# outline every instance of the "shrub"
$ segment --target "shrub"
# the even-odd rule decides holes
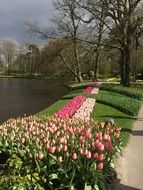
[[[111,163],[120,150],[121,143],[120,138],[120,131],[115,124],[110,122],[102,123],[98,123],[95,121],[91,120],[87,122],[79,120],[70,119],[64,120],[54,116],[48,117],[43,116],[43,117],[30,116],[25,118],[11,119],[0,126],[0,151],[4,154],[8,154],[9,158],[5,163],[7,169],[3,173],[1,184],[6,190],[6,177],[10,184],[9,189],[13,187],[18,187],[20,184],[27,189],[65,189],[63,190],[70,189],[95,189],[99,188],[100,190],[107,189],[107,184],[115,174],[114,168],[112,167]]]
[[[116,96],[113,96],[100,94],[96,96],[90,95],[90,97],[95,97],[97,102],[102,103],[106,105],[108,105],[117,109],[123,112],[133,116],[137,115],[138,112],[140,108],[141,102],[138,100],[126,97],[118,96],[120,97]]]
[[[133,98],[141,100],[142,98],[143,100],[143,90],[142,90],[138,88],[127,87],[123,87],[119,85],[111,84],[102,84],[100,87],[101,90],[106,90],[115,92],[126,95]]]

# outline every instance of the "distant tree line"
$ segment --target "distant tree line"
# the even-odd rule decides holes
[[[4,54],[3,45],[4,41],[1,41],[0,50],[1,57],[0,64],[1,69],[4,65],[3,62],[5,62],[8,70],[8,72],[13,68],[12,65],[17,65],[19,72],[39,73],[54,76],[67,77],[71,77],[80,83],[84,79],[91,79],[96,80],[103,75],[120,76],[122,86],[130,86],[131,79],[135,81],[139,72],[143,72],[143,68],[142,64],[143,58],[142,52],[143,50],[142,43],[143,39],[142,35],[143,27],[143,9],[141,0],[64,0],[55,0],[54,4],[56,16],[53,20],[54,24],[54,28],[43,29],[27,20],[26,25],[28,26],[29,32],[34,33],[47,40],[47,44],[40,48],[34,44],[26,44],[22,47],[16,49],[15,46],[10,46],[17,51],[11,51],[10,59]],[[11,40],[11,44],[13,44]]]

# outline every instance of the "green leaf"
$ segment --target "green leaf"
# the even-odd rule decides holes
[[[54,174],[50,174],[49,177],[49,181],[56,179],[58,179],[58,178],[57,174],[53,173]]]
[[[69,190],[76,190],[74,186],[73,185],[69,187]]]
[[[105,180],[100,180],[100,189],[103,190],[108,190],[107,183]]]
[[[91,185],[87,185],[87,183],[85,183],[85,185],[84,190],[92,190],[92,189]]]
[[[99,188],[97,184],[95,185],[94,186],[95,190],[99,190]]]
[[[39,174],[40,172],[40,167],[38,161],[35,159],[36,164],[38,172]]]

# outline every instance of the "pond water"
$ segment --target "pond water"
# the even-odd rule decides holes
[[[27,115],[34,114],[49,106],[62,97],[67,92],[67,88],[60,84],[60,82],[49,80],[26,79],[12,79],[0,78],[0,123],[1,123],[12,117],[22,116],[25,114]]]

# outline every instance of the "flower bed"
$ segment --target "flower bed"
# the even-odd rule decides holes
[[[99,88],[93,88],[93,91],[92,89],[91,94],[98,94],[99,90]]]
[[[120,131],[115,124],[108,122],[99,124],[95,121],[91,120],[87,122],[75,119],[70,119],[64,120],[58,117],[53,116],[49,117],[41,117],[31,116],[17,119],[12,119],[0,126],[0,150],[3,155],[7,155],[9,159],[5,163],[7,169],[4,171],[0,181],[0,186],[6,189],[6,187],[19,189],[21,186],[24,189],[47,189],[51,190],[56,189],[71,189],[75,190],[93,189],[93,188],[102,190],[107,188],[107,184],[114,174],[114,168],[111,167],[111,163],[118,152],[120,148]]]
[[[90,118],[90,116],[93,110],[93,108],[95,104],[95,102],[96,100],[92,98],[87,98],[83,103],[81,106],[76,112],[73,116],[73,118],[75,118],[85,120],[89,120]]]
[[[56,112],[56,115],[61,118],[68,118],[72,117],[75,112],[77,111],[84,101],[85,101],[86,97],[82,96],[77,96],[75,97],[66,104],[63,108]]]
[[[99,88],[90,86],[86,88],[84,90],[83,88],[83,93],[92,94],[98,94],[99,90]]]
[[[90,94],[91,92],[94,88],[94,87],[89,86],[87,87],[84,89],[83,88],[83,93],[86,93]]]

